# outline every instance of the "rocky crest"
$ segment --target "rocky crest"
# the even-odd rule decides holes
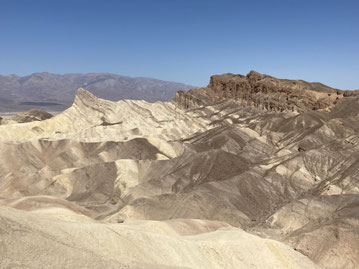
[[[336,104],[339,99],[350,96],[357,96],[359,91],[347,91],[337,90],[320,83],[311,83],[300,80],[295,80],[279,79],[252,71],[245,76],[231,74],[215,75],[210,78],[209,85],[205,88],[192,89],[189,91],[179,91],[174,99],[174,101],[184,108],[193,108],[203,106],[215,102],[223,100],[231,100],[237,102],[242,106],[251,106],[263,110],[281,112],[285,111],[298,112],[302,112],[310,110],[329,110]]]

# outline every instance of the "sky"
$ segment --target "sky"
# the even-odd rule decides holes
[[[251,69],[280,78],[299,79],[310,81],[319,81],[333,87],[343,89],[359,89],[359,0],[311,0],[225,1],[149,0],[145,1],[77,0],[0,0],[0,74],[28,75],[36,72],[69,73],[106,72],[136,77],[149,77],[185,83],[196,86],[207,86],[210,75],[226,73],[247,74]]]

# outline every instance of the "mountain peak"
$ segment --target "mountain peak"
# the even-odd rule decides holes
[[[248,78],[252,78],[261,79],[267,76],[268,75],[262,74],[253,70],[252,70],[245,76]]]
[[[79,88],[76,93],[75,100],[74,99],[74,104],[81,105],[79,104],[87,103],[85,104],[96,103],[98,100],[98,98],[94,95],[88,91],[83,88]]]

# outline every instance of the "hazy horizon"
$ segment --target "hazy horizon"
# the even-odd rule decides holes
[[[184,84],[188,86],[199,87],[204,87],[209,83],[210,77],[208,77],[208,82],[203,85],[191,85],[187,83],[179,81],[172,81],[154,77],[149,77],[137,76],[125,75],[107,72],[90,72],[84,73],[86,72],[80,73],[82,72],[72,73],[53,73],[45,71],[39,71],[41,72],[36,72],[28,74],[21,75],[15,74],[0,74],[0,76],[11,76],[26,77],[31,76],[37,74],[46,74],[44,73],[63,76],[68,75],[76,75],[97,74],[106,74],[137,79],[150,79],[167,82],[172,82],[177,83]],[[315,83],[321,83],[333,88],[336,88],[319,81],[308,81],[306,82]],[[295,80],[305,80],[301,78],[290,78],[290,79]],[[335,89],[346,90],[358,90],[356,89],[349,89],[337,88]],[[281,79],[289,79],[289,78],[280,77],[276,77],[276,78]],[[247,75],[251,70],[247,72],[240,75]],[[213,74],[210,76],[215,75],[222,75],[220,74]],[[265,74],[268,75],[272,75],[270,74]],[[232,72],[228,72],[226,73],[230,73]]]
[[[0,0],[0,31],[2,39],[0,43],[0,74],[15,74],[22,76],[40,72],[46,72],[58,74],[73,73],[110,73],[133,77],[144,77],[177,82],[198,86],[207,85],[210,76],[214,74],[231,73],[247,74],[251,70],[281,78],[317,81],[338,89],[359,89],[359,54],[358,50],[359,36],[359,21],[358,17],[359,5],[358,1],[258,1],[254,3],[246,1],[163,1],[104,1],[85,0],[43,1]]]

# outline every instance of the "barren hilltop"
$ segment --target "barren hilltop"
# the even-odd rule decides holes
[[[359,265],[359,97],[358,91],[341,91],[321,84],[295,80],[278,79],[251,71],[247,76],[230,74],[212,76],[207,87],[178,92],[172,101],[151,103],[140,100],[123,100],[116,102],[101,99],[80,87],[71,107],[56,116],[46,119],[0,126],[0,225],[1,239],[0,263],[2,267],[85,268],[296,268],[356,269]]]

